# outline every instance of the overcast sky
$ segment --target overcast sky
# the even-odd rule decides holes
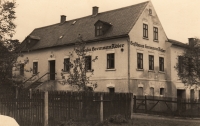
[[[92,14],[92,6],[99,6],[99,12],[102,12],[119,8],[128,6],[142,2],[146,1],[148,0],[16,0],[17,4],[16,13],[17,18],[15,22],[17,26],[16,30],[16,34],[14,35],[13,39],[17,39],[22,42],[35,28],[37,28],[53,24],[60,22],[60,15],[66,15],[68,20],[75,19],[81,17],[87,16]],[[193,37],[200,37],[200,14],[199,12],[200,0],[151,0],[154,7],[164,29],[168,38],[180,41],[185,43],[188,42],[188,38]]]

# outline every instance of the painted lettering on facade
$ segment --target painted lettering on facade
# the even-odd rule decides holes
[[[149,46],[146,44],[145,45],[137,43],[138,42],[134,42],[133,44],[132,40],[130,44],[131,44],[131,45],[143,48],[151,49],[152,50],[156,50],[161,52],[165,52],[165,50],[159,47],[155,47]]]
[[[95,47],[90,48],[86,48],[86,51],[94,51],[103,50],[110,49],[119,48],[123,48],[124,46],[124,44],[112,44],[109,46]]]

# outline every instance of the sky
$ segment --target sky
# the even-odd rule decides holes
[[[60,22],[60,15],[66,15],[68,20],[74,19],[90,15],[92,14],[92,6],[99,6],[99,12],[102,12],[132,5],[143,2],[147,1],[149,0],[16,0],[17,5],[16,9],[16,17],[15,24],[17,25],[16,32],[13,39],[17,39],[21,42],[36,28],[50,25],[55,24]],[[154,7],[163,27],[168,38],[172,39],[186,43],[188,42],[188,38],[195,37],[200,38],[200,15],[199,10],[200,0],[151,0]]]

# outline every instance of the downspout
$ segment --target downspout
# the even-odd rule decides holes
[[[128,92],[131,93],[130,86],[130,38],[129,36],[127,40],[128,50],[128,55],[127,53],[128,57],[128,65],[127,63],[128,67],[128,74],[127,72],[128,76]]]

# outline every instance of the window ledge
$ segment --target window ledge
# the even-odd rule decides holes
[[[116,69],[106,69],[106,71],[116,71]]]
[[[165,72],[163,71],[159,71],[159,73],[165,74]]]
[[[138,68],[135,70],[140,71],[144,71],[144,69],[138,69]]]
[[[85,72],[93,72],[93,70],[88,70]]]
[[[146,37],[142,37],[144,38],[143,39],[148,40],[150,39]]]
[[[69,74],[69,72],[60,72],[63,74]]]
[[[157,40],[152,40],[155,42],[160,42]]]
[[[153,70],[148,70],[148,72],[152,72],[155,73],[155,71]]]

